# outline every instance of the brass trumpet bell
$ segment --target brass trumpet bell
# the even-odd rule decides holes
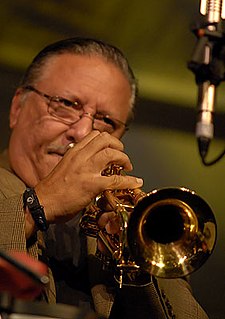
[[[174,278],[186,276],[201,267],[211,254],[214,248],[216,241],[216,222],[212,210],[205,201],[194,192],[185,188],[163,188],[158,190],[153,190],[138,202],[130,216],[127,232],[127,242],[132,257],[139,266],[155,276],[165,278]]]

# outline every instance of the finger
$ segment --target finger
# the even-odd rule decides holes
[[[97,131],[93,131],[92,133],[87,136],[79,143],[74,146],[71,150],[70,152],[74,157],[80,150],[80,153],[83,159],[86,159],[91,158],[97,153],[103,150],[103,149],[110,148],[115,149],[119,151],[123,151],[124,147],[122,142],[120,140],[106,132],[101,133]],[[97,132],[98,133],[93,134],[93,132]]]
[[[117,218],[117,216],[115,212],[113,211],[109,211],[111,212],[106,212],[101,215],[98,221],[98,224],[101,229],[104,228],[106,228],[104,227],[108,224],[107,223],[116,218]]]
[[[112,176],[108,176],[96,177],[96,185],[98,185],[98,193],[102,192],[104,190],[109,189],[113,190],[118,189],[134,189],[139,188],[143,186],[143,179],[137,177],[131,176],[125,175],[127,176],[119,175],[110,175]]]
[[[87,145],[89,144],[89,142],[93,140],[96,136],[100,135],[100,132],[96,130],[94,130],[89,133],[91,134],[89,134],[83,138],[81,142],[77,143],[73,143],[73,142],[68,145],[68,149],[67,153],[72,151],[70,150],[73,150],[73,152],[76,152],[82,149]]]
[[[120,230],[119,218],[118,216],[114,216],[114,218],[110,219],[108,223],[106,224],[105,229],[108,234],[118,234]]]
[[[124,150],[124,146],[122,142],[117,138],[113,136],[106,132],[102,132],[93,139],[91,145],[96,152],[101,149],[107,148],[111,148],[116,149],[120,151],[122,151]]]
[[[100,174],[112,164],[116,164],[122,167],[124,171],[132,171],[133,167],[131,162],[127,154],[121,151],[109,148],[106,148],[100,151],[91,158],[91,161],[95,163],[96,171],[99,171]]]
[[[124,189],[128,188],[132,189],[142,187],[143,185],[143,180],[144,179],[131,176],[113,175],[107,178],[111,179],[110,180],[110,187],[114,189]]]

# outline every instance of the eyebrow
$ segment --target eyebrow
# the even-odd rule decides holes
[[[86,103],[83,103],[81,98],[77,95],[76,96],[73,92],[65,91],[65,92],[59,95],[53,95],[56,96],[61,97],[68,100],[75,101],[73,100],[77,101],[76,100],[81,104],[82,104],[82,105]]]

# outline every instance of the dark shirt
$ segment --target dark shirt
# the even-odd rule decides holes
[[[93,308],[89,281],[87,261],[87,245],[86,236],[80,232],[79,221],[82,214],[79,214],[68,222],[64,224],[50,225],[49,229],[45,235],[46,252],[49,257],[49,262],[55,281],[56,289],[57,303],[62,303],[84,308]]]

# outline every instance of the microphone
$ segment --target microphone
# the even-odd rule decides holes
[[[218,32],[218,27],[220,20],[225,18],[225,6],[223,0],[201,0],[200,8],[200,12],[202,15],[206,15],[206,28],[198,30],[198,35],[201,42],[201,64],[204,66],[199,71],[203,71],[199,78],[197,78],[198,88],[198,107],[196,129],[195,133],[198,143],[199,152],[202,159],[206,157],[210,143],[214,136],[214,113],[216,93],[216,87],[223,77],[219,68],[218,60],[213,61],[213,57],[215,42],[215,40],[220,40],[220,33]],[[204,48],[202,45],[204,42]]]
[[[200,5],[200,13],[203,15],[207,15],[207,19],[208,23],[212,24],[215,23],[219,23],[222,17],[223,20],[225,17],[225,13],[224,0],[201,0]]]
[[[216,89],[215,85],[210,83],[210,81],[206,81],[199,85],[198,98],[198,110],[196,128],[195,134],[198,142],[199,151],[201,158],[205,158],[207,154],[210,143],[214,136],[214,113],[215,97]]]

